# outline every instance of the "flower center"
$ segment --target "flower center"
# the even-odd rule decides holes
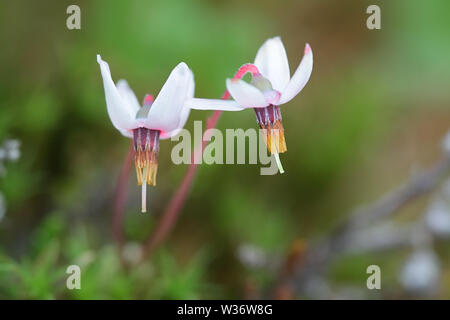
[[[283,153],[287,151],[284,133],[284,128],[282,124],[282,120],[280,107],[276,105],[270,105],[263,108],[254,108],[256,115],[257,122],[263,131],[263,135],[269,152],[274,155],[277,165],[279,169],[280,173],[285,173],[283,168],[279,157],[279,153]]]
[[[159,144],[160,130],[153,130],[145,128],[138,128],[133,130],[133,138],[135,154],[135,163],[138,185],[142,186],[142,212],[146,212],[146,184],[156,186],[156,177],[158,166],[158,158]]]
[[[269,79],[266,78],[260,74],[259,75],[253,76],[253,77],[250,83],[262,92],[265,97],[266,101],[270,104],[277,105],[280,99],[281,95],[279,91],[273,89],[272,85]]]
[[[257,122],[260,128],[264,130],[264,136],[269,152],[273,154],[283,153],[287,151],[287,148],[284,135],[284,128],[282,124],[282,120],[280,107],[275,105],[269,105],[268,107],[260,108],[254,108],[256,115]]]
[[[135,157],[135,163],[137,175],[138,185],[145,183],[155,186],[156,184],[156,176],[158,164],[159,139],[160,135],[160,130],[153,130],[145,128],[138,128],[133,130]]]

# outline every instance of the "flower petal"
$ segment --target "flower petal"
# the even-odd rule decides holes
[[[168,132],[161,132],[160,136],[160,140],[165,140],[177,135],[178,134],[180,133],[183,128],[178,128]]]
[[[129,86],[126,80],[122,79],[116,83],[116,85],[117,89],[123,100],[127,102],[129,107],[131,108],[133,113],[136,114],[139,109],[140,109],[141,105],[140,105],[136,96],[132,89]]]
[[[265,41],[258,51],[254,62],[262,75],[269,79],[274,89],[281,92],[286,87],[289,82],[290,77],[289,64],[285,49],[280,37],[274,37]]]
[[[189,116],[190,112],[190,108],[186,105],[186,101],[193,98],[194,96],[195,88],[195,84],[192,72],[191,71],[191,76],[190,85],[187,92],[187,96],[183,104],[178,125],[178,129],[179,129],[183,128]]]
[[[186,101],[186,106],[191,109],[202,110],[212,110],[235,111],[240,111],[245,108],[239,106],[239,105],[236,101],[230,100],[210,99],[194,98]]]
[[[177,128],[171,131],[167,132],[161,132],[160,139],[167,139],[178,134],[183,128],[189,116],[190,112],[191,109],[187,106],[186,102],[182,108],[179,121]],[[190,86],[188,89],[187,100],[192,99],[194,95],[195,87],[195,83],[193,79],[193,74]]]
[[[293,76],[286,87],[282,92],[280,103],[281,104],[285,103],[289,101],[297,95],[304,87],[308,81],[312,72],[313,64],[313,54],[309,44],[306,44],[304,56]]]
[[[172,71],[152,106],[147,117],[144,121],[145,126],[150,129],[160,130],[163,132],[168,132],[177,129],[180,121],[181,112],[186,99],[190,96],[193,91],[194,81],[192,72],[184,62],[182,62],[175,67]]]
[[[264,107],[269,105],[261,91],[255,87],[242,80],[231,79],[227,79],[226,84],[228,90],[230,94],[237,103],[242,107],[247,108]]]
[[[171,131],[167,132],[168,131],[161,132],[160,139],[167,139],[177,135],[183,128],[187,120],[191,109],[186,105],[182,108],[182,109],[180,117],[180,120],[177,128]]]
[[[106,62],[102,60],[100,55],[97,55],[97,62],[99,63],[103,81],[106,101],[107,109],[111,121],[116,128],[123,133],[129,130],[136,128],[135,114],[132,109],[129,105],[122,97],[113,82],[111,76],[109,66]]]
[[[128,138],[133,138],[133,132],[130,130],[119,130],[122,135]]]

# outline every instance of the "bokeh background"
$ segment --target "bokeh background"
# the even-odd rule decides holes
[[[441,143],[450,125],[450,3],[446,1],[267,1],[220,0],[74,1],[1,1],[0,6],[0,137],[2,174],[0,178],[0,298],[13,299],[157,299],[246,298],[270,296],[287,258],[331,234],[333,228],[356,208],[370,204],[443,157]],[[201,165],[180,218],[167,240],[152,256],[141,264],[132,264],[140,254],[139,244],[150,234],[188,166],[172,164],[169,153],[176,142],[162,141],[157,187],[149,190],[149,214],[139,214],[140,192],[133,173],[129,180],[125,225],[127,269],[121,263],[111,230],[114,191],[130,143],[113,128],[107,115],[102,82],[95,54],[99,53],[110,65],[114,81],[125,77],[140,99],[147,93],[157,94],[171,69],[180,61],[185,61],[195,73],[197,97],[218,98],[224,90],[225,78],[232,76],[241,64],[252,61],[263,40],[280,34],[287,50],[292,73],[299,63],[306,41],[314,51],[314,67],[311,79],[301,94],[282,109],[288,149],[282,158],[286,174],[261,177],[258,165]],[[450,206],[450,183],[443,175],[441,184],[431,193],[413,200],[389,221],[391,234],[414,225],[407,237],[423,232],[424,236],[405,245],[353,252],[336,258],[307,286],[289,285],[274,296],[286,298],[450,298]],[[218,129],[256,127],[254,111],[222,114]],[[381,30],[366,29],[366,9],[371,3],[381,6]],[[374,264],[382,269],[382,290],[366,289],[367,266]],[[81,290],[66,289],[67,265],[78,264],[82,271]],[[77,3],[81,9],[81,30],[66,29],[66,7]],[[205,120],[210,112],[192,111],[186,128],[191,129],[194,120]]]

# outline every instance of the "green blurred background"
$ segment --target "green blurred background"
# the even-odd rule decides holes
[[[6,172],[0,178],[0,190],[6,211],[0,222],[0,299],[81,299],[242,298],[263,296],[277,278],[277,264],[290,252],[293,243],[309,243],[328,234],[354,207],[374,201],[441,157],[440,142],[450,126],[450,26],[448,1],[267,1],[154,0],[150,1],[21,1],[0,2],[0,143],[6,139],[19,139],[21,156],[17,161],[5,163]],[[178,223],[163,246],[145,263],[122,268],[111,232],[113,195],[130,143],[114,129],[108,117],[96,53],[109,63],[114,81],[125,77],[140,99],[147,93],[157,94],[173,66],[184,60],[195,73],[197,97],[218,98],[223,93],[225,82],[244,62],[252,62],[259,46],[269,37],[280,35],[286,47],[292,73],[300,61],[306,41],[314,51],[314,67],[311,79],[301,94],[282,109],[288,152],[281,156],[286,174],[261,177],[258,165],[202,165]],[[439,285],[431,291],[409,292],[401,282],[401,273],[414,247],[348,255],[327,267],[323,280],[331,292],[322,296],[303,292],[289,293],[289,298],[408,298],[412,296],[450,298],[450,247],[444,238],[429,248],[439,259]],[[176,142],[161,142],[157,188],[149,189],[150,214],[139,214],[140,192],[133,173],[129,180],[126,222],[127,256],[131,262],[139,252],[138,244],[149,235],[188,166],[172,164],[169,153]],[[223,114],[217,128],[256,128],[254,111]],[[413,223],[426,213],[435,194],[416,200],[397,216],[404,223]],[[377,263],[383,271],[383,290],[366,290],[366,266]],[[66,268],[73,263],[82,266],[82,290],[66,290]],[[366,9],[371,3],[381,6],[381,30],[366,29]],[[66,8],[72,3],[81,7],[81,30],[66,29]],[[194,120],[204,120],[210,112],[193,111],[186,126],[191,130]]]

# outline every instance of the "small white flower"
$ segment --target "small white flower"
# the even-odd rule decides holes
[[[260,248],[251,244],[241,244],[237,250],[237,255],[240,261],[247,266],[251,268],[262,268],[267,262],[267,256],[265,252]]]
[[[441,236],[446,236],[446,237],[450,236],[450,209],[447,204],[442,201],[435,201],[429,208],[427,213],[425,217],[425,220],[429,228],[435,233]]]
[[[286,103],[293,99],[304,87],[308,81],[312,72],[313,62],[313,55],[309,43],[305,45],[304,56],[292,78],[290,76],[289,65],[285,49],[280,37],[275,37],[267,40],[258,51],[254,63],[262,75],[258,80],[257,76],[252,82],[256,85],[249,84],[242,80],[238,81],[227,79],[227,88],[234,99],[244,108],[257,108],[266,107],[270,105],[281,105]],[[268,84],[263,82],[264,78],[270,81]]]
[[[156,185],[156,177],[158,162],[159,139],[166,139],[178,134],[185,124],[189,115],[190,109],[185,103],[187,99],[193,98],[195,88],[193,73],[183,61],[177,65],[172,71],[155,100],[151,95],[146,95],[142,108],[134,93],[125,80],[119,80],[115,86],[111,76],[109,65],[97,54],[97,61],[100,66],[104,86],[107,110],[112,123],[124,136],[134,139],[135,157],[135,162],[138,181],[138,185],[142,185],[142,211],[146,212],[146,184]]]
[[[230,79],[226,80],[227,88],[235,101],[227,101],[212,99],[204,99],[194,98],[187,102],[192,109],[209,110],[239,111],[248,108],[262,108],[272,105],[279,105],[287,103],[295,97],[304,87],[308,81],[312,72],[313,64],[313,55],[310,45],[306,44],[304,52],[304,56],[292,77],[290,77],[289,65],[285,49],[280,37],[274,37],[265,41],[258,51],[255,59],[254,64],[258,69],[262,78],[255,77],[255,85],[249,84],[242,80]],[[266,78],[269,82],[262,81]]]
[[[421,293],[432,293],[437,287],[439,283],[440,273],[441,269],[439,259],[433,251],[428,249],[425,249],[414,252],[407,260],[403,268],[400,279],[404,287],[409,291]]]
[[[8,139],[10,140],[6,140],[4,144],[5,149],[7,152],[7,156],[8,160],[13,161],[17,161],[20,157],[21,153],[20,152],[20,141],[15,139]]]

